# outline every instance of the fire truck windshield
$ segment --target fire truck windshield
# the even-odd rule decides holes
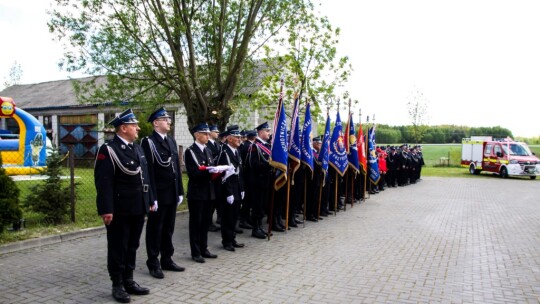
[[[528,148],[528,147],[523,145],[519,143],[512,143],[508,144],[503,144],[502,146],[505,153],[508,154],[518,156],[531,156],[532,154]],[[508,147],[510,148],[510,152],[508,152]]]

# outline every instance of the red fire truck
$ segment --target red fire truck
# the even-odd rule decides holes
[[[471,174],[478,174],[482,171],[494,173],[504,178],[511,176],[528,176],[532,179],[536,179],[536,176],[540,175],[540,160],[532,153],[527,145],[522,142],[516,142],[509,138],[501,139],[495,139],[490,136],[471,136],[471,138],[464,138],[462,141],[462,153],[461,166],[468,168]]]

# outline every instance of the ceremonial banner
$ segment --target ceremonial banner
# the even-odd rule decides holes
[[[327,115],[325,130],[322,141],[321,150],[320,152],[319,150],[319,158],[318,160],[321,164],[323,175],[323,186],[325,183],[326,179],[326,175],[328,171],[329,159],[330,134],[330,117],[331,116]]]
[[[289,166],[292,172],[292,180],[294,180],[294,174],[300,166],[301,158],[301,151],[300,146],[301,146],[298,114],[299,108],[299,101],[302,96],[297,96],[294,103],[293,113],[291,121],[291,129],[289,143],[288,154],[290,161]]]
[[[360,169],[359,166],[358,152],[353,120],[352,113],[350,113],[348,122],[346,127],[347,141],[346,139],[347,145],[347,149],[348,161],[351,169],[356,173],[358,173]]]
[[[301,161],[309,168],[311,172],[311,176],[313,176],[313,154],[310,135],[311,135],[312,123],[310,111],[310,103],[307,103],[304,121],[301,140]]]
[[[340,118],[339,112],[337,112],[336,122],[330,143],[329,164],[342,176],[343,176],[348,166],[348,162],[347,153],[343,136],[342,130],[342,126]]]
[[[368,148],[369,152],[368,156],[369,170],[369,177],[372,183],[377,184],[380,178],[380,174],[378,166],[378,158],[376,153],[375,130],[375,124],[373,127],[369,129],[368,134]]]
[[[363,131],[361,121],[359,124],[358,137],[357,148],[358,152],[358,156],[360,168],[363,172],[365,174],[367,174],[367,159],[366,152],[365,137]]]
[[[279,99],[274,121],[274,127],[271,148],[270,165],[277,170],[274,186],[276,191],[286,184],[287,178],[287,163],[288,147],[287,132],[285,111],[283,105],[283,83],[282,81]]]

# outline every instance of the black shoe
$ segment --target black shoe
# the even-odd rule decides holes
[[[182,272],[186,269],[183,267],[179,266],[173,262],[171,260],[171,262],[166,264],[162,264],[162,267],[160,267],[164,270],[179,272]]]
[[[207,258],[209,258],[214,259],[218,257],[216,254],[214,254],[210,253],[207,249],[202,255],[202,257]]]
[[[150,291],[148,288],[142,287],[137,283],[135,281],[131,280],[132,281],[128,281],[124,282],[124,286],[125,290],[128,294],[141,295],[148,295]]]
[[[205,263],[205,259],[201,256],[193,256],[192,258],[195,262],[200,263]]]
[[[297,218],[294,218],[294,222],[297,224],[303,224],[304,222],[304,221]]]
[[[163,279],[165,277],[163,273],[161,268],[157,267],[159,268],[149,269],[149,271],[151,276],[158,279]]]
[[[112,295],[114,299],[118,302],[123,303],[128,303],[132,300],[131,299],[129,295],[126,291],[123,286],[113,286],[112,291]]]
[[[211,224],[210,223],[209,230],[211,232],[216,232],[220,230],[220,227],[215,226],[217,225]]]
[[[289,227],[293,227],[297,228],[298,227],[297,223],[293,220],[294,221],[289,221],[288,227],[289,225]]]
[[[313,222],[317,222],[318,220],[314,217],[308,217],[307,220]]]
[[[246,221],[240,221],[239,226],[240,228],[247,229],[253,229],[253,227]]]
[[[235,250],[235,248],[231,245],[223,245],[223,248],[228,251],[234,252]]]
[[[273,231],[280,232],[284,232],[285,230],[285,229],[281,227],[276,225],[277,226],[272,226],[271,230]]]
[[[242,243],[237,243],[236,241],[234,242],[233,242],[232,246],[235,248],[242,248],[246,246]]]
[[[252,236],[259,239],[264,239],[266,238],[266,234],[262,231],[259,229],[253,229],[252,232]]]

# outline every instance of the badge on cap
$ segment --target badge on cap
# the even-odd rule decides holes
[[[136,117],[131,108],[130,108],[120,114],[110,121],[109,124],[115,127],[117,127],[123,124],[136,124],[139,122],[136,118]]]

